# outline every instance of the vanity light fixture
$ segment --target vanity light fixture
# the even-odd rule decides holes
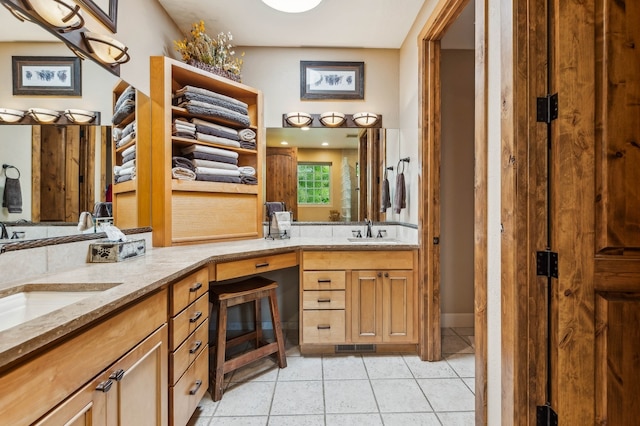
[[[93,122],[96,118],[96,114],[92,111],[85,110],[79,109],[68,109],[64,111],[65,117],[71,122],[77,124],[85,124]]]
[[[120,42],[108,36],[96,33],[88,32],[82,32],[82,37],[89,52],[96,56],[96,58],[104,64],[111,65],[122,64],[127,62],[131,59],[128,53],[128,48]]]
[[[285,119],[288,124],[294,127],[308,127],[312,123],[313,119],[311,115],[307,113],[303,112],[291,112],[285,115]]]
[[[60,118],[60,114],[58,111],[41,108],[30,108],[28,111],[29,116],[34,120],[39,123],[43,123],[48,124],[56,122]]]
[[[378,119],[378,115],[374,113],[366,112],[361,112],[353,114],[353,119],[354,123],[360,127],[369,127],[373,126],[377,123]]]
[[[46,22],[57,30],[63,32],[74,30],[84,26],[84,20],[80,14],[80,6],[67,0],[21,0],[27,9],[31,10]]]
[[[262,0],[265,4],[274,9],[282,12],[291,13],[299,13],[308,11],[314,8],[319,5],[322,0]]]
[[[320,115],[319,120],[321,124],[327,127],[339,127],[345,122],[346,118],[345,114],[338,112],[325,112]]]
[[[25,115],[25,111],[5,108],[0,108],[0,121],[8,123],[15,123],[21,121]]]

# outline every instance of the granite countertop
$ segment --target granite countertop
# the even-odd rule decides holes
[[[345,238],[300,238],[278,240],[256,239],[148,249],[144,256],[115,263],[88,263],[81,267],[61,272],[46,274],[24,282],[16,282],[0,285],[0,297],[27,289],[48,290],[53,286],[64,285],[68,287],[81,286],[88,290],[102,287],[106,289],[66,306],[0,332],[0,371],[41,348],[63,338],[67,335],[156,290],[210,263],[280,253],[300,249],[339,250],[397,250],[418,249],[418,244],[401,243],[385,243],[375,240],[352,243]]]

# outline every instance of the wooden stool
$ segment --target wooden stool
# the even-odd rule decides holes
[[[284,369],[287,365],[284,344],[276,295],[277,282],[261,277],[253,277],[242,281],[223,285],[212,285],[210,289],[212,302],[217,309],[217,332],[215,344],[215,358],[213,367],[211,387],[213,388],[212,395],[214,401],[218,401],[222,398],[224,377],[225,374],[276,352],[279,367]],[[255,319],[255,330],[232,339],[227,340],[227,308],[254,301]],[[267,343],[262,340],[261,311],[260,305],[263,298],[269,299],[275,342]],[[254,340],[255,349],[227,360],[225,353],[227,347]]]

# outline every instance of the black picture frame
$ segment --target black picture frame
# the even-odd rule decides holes
[[[309,61],[300,61],[300,98],[303,100],[335,100],[364,99],[364,62]]]
[[[79,57],[44,57],[22,56],[12,56],[13,86],[13,95],[74,96],[82,96],[81,70],[81,63]]]
[[[113,33],[117,33],[117,14],[118,0],[102,0],[100,4],[108,1],[108,5],[104,6],[97,4],[95,0],[79,0],[82,6],[86,9]]]

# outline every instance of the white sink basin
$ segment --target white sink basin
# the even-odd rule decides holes
[[[380,244],[398,244],[403,242],[401,241],[396,239],[390,238],[348,238],[348,241],[355,243],[359,243]]]
[[[44,286],[32,285],[25,286],[23,290],[19,292],[0,297],[0,331],[8,329],[77,302],[84,299],[102,292],[118,284],[111,284],[85,285],[48,285]],[[42,291],[34,287],[43,287]]]

